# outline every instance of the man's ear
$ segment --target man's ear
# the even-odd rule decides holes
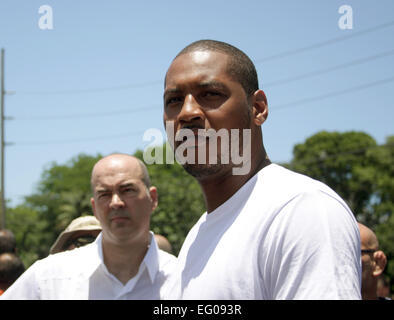
[[[375,267],[373,272],[373,276],[376,277],[380,276],[383,272],[387,263],[387,259],[386,256],[383,251],[379,250],[375,252],[373,256],[375,263]]]
[[[90,200],[91,204],[93,213],[96,218],[97,218],[96,213],[95,206],[95,202],[93,197],[92,196]]]
[[[253,120],[255,125],[260,126],[264,123],[268,116],[268,105],[267,100],[265,94],[262,90],[257,90],[253,95]]]
[[[157,208],[158,204],[158,197],[157,188],[153,186],[149,188],[150,198],[151,196],[152,202],[152,211],[153,211]]]

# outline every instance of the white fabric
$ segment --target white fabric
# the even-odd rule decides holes
[[[108,271],[103,261],[102,244],[102,237],[100,233],[95,242],[73,250],[54,254],[36,262],[9,288],[5,292],[0,299],[41,299],[50,300],[61,299],[65,300],[72,299],[76,300],[95,299],[117,300],[136,299],[160,299],[162,286],[174,264],[176,257],[158,249],[155,238],[151,232],[151,242],[148,250],[140,266],[138,273],[124,285]]]
[[[293,172],[275,164],[270,164],[253,177],[225,203],[209,214],[205,213],[191,230],[186,238],[178,257],[177,265],[167,284],[165,299],[361,299],[361,266],[359,233],[356,221],[351,211],[340,197],[326,185],[310,178]]]

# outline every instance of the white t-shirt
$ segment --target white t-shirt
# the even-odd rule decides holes
[[[356,221],[351,211],[341,198],[325,184],[271,163],[251,179],[228,200],[210,214],[204,213],[187,236],[178,257],[178,262],[166,285],[164,299],[340,299],[361,299],[361,266],[359,233]]]
[[[8,299],[31,300],[35,299],[50,300],[78,300],[95,299],[116,300],[144,299],[148,300],[162,298],[161,292],[163,284],[177,259],[172,255],[159,249],[152,232],[150,246],[140,266],[137,274],[124,285],[113,275],[107,269],[103,261],[102,242],[101,232],[95,242],[79,248],[51,255],[36,262],[21,275],[13,285],[4,292],[0,299]]]

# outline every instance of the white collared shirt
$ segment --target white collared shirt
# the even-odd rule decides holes
[[[14,284],[4,292],[0,299],[42,299],[47,300],[51,299],[74,300],[99,299],[112,300],[147,299],[160,299],[163,284],[177,259],[172,255],[159,249],[151,231],[151,242],[148,250],[139,268],[137,275],[132,278],[124,285],[113,275],[107,269],[103,261],[102,244],[102,234],[98,236],[95,242],[80,248],[51,255],[36,262],[23,273]]]

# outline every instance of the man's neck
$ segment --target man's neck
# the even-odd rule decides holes
[[[123,244],[119,244],[107,241],[103,238],[102,245],[103,250],[104,262],[109,272],[125,285],[128,281],[136,275],[149,247],[150,241],[150,232],[146,236],[135,239],[134,240]]]
[[[202,189],[207,210],[208,214],[213,211],[225,202],[230,198],[251,178],[256,174],[263,168],[272,163],[267,156],[264,151],[264,154],[259,157],[258,161],[254,161],[254,165],[252,165],[249,174],[245,175],[234,175],[230,173],[217,178],[211,179],[206,179],[198,182]]]
[[[375,283],[364,283],[364,285],[362,289],[362,299],[365,300],[376,300],[378,299],[377,292],[377,284]]]

